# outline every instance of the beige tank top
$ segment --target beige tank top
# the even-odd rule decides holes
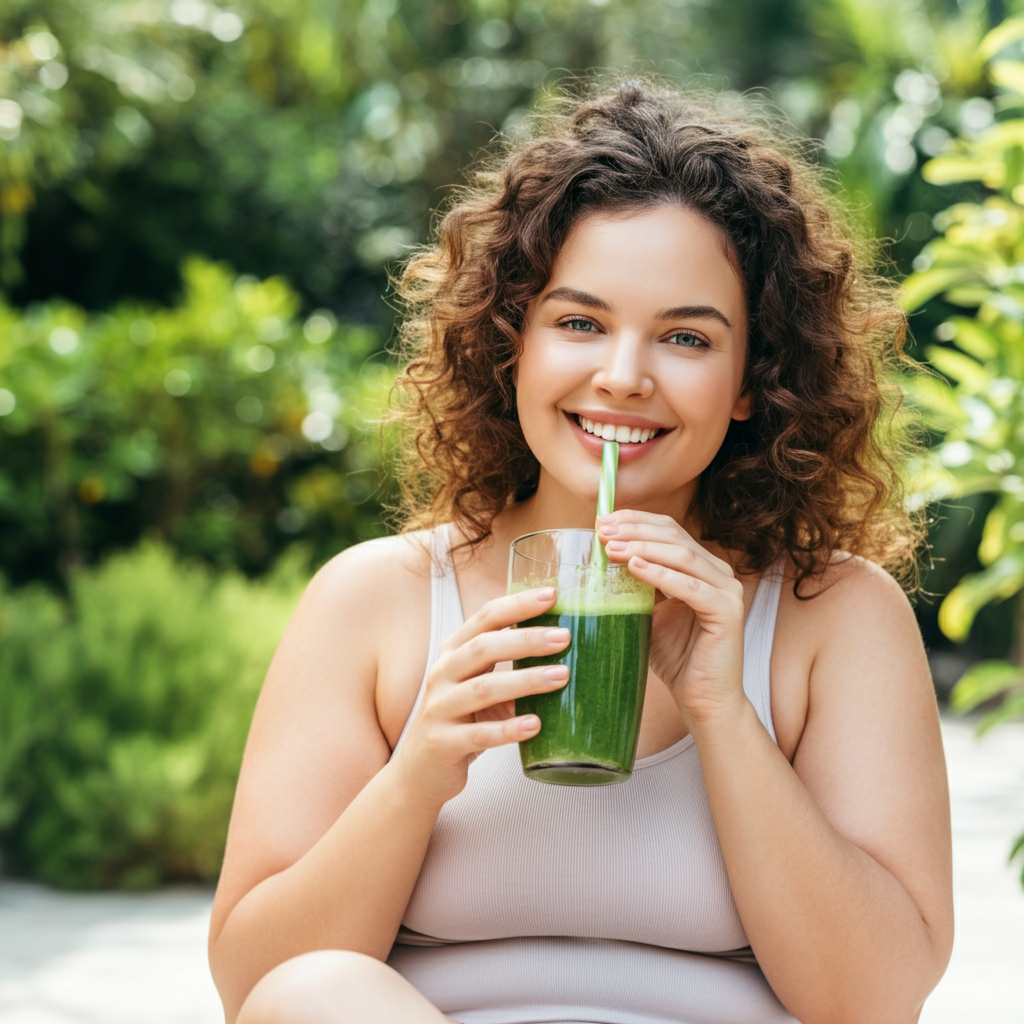
[[[600,787],[551,786],[524,778],[515,744],[487,751],[472,763],[465,790],[442,808],[389,962],[445,1014],[465,1024],[776,1024],[796,1021],[775,997],[753,958],[732,897],[692,737],[687,737],[665,750],[640,760],[626,783]],[[770,706],[769,665],[782,574],[773,568],[760,581],[745,625],[743,689],[774,740]],[[448,529],[435,531],[429,670],[443,641],[465,621],[448,548]]]

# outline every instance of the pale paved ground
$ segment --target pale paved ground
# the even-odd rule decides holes
[[[205,966],[205,938],[211,894],[202,890],[178,890],[149,895],[103,894],[66,895],[21,883],[0,880],[0,1024],[222,1024],[219,1004]],[[1022,1024],[1024,1020],[1024,894],[1005,860],[1010,841],[1024,826],[1024,722],[1002,727],[976,742],[967,723],[949,720],[944,726],[953,800],[958,938],[951,968],[923,1012],[922,1024]]]

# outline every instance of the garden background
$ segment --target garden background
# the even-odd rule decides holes
[[[884,238],[878,270],[902,281],[912,329],[907,349],[933,371],[912,381],[906,418],[932,448],[910,482],[914,500],[930,510],[932,551],[917,609],[940,693],[961,708],[982,704],[998,718],[1023,712],[1019,644],[1024,537],[1024,3],[995,0],[167,0],[4,0],[0,15],[0,839],[3,871],[70,888],[148,888],[168,881],[216,879],[242,746],[263,672],[306,579],[337,550],[388,530],[389,472],[376,427],[393,375],[388,270],[429,233],[433,215],[469,160],[580,75],[631,69],[740,94],[754,90],[786,112],[869,233]]]

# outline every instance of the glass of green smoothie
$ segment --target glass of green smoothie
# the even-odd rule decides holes
[[[654,589],[633,577],[625,565],[591,561],[595,532],[581,529],[540,531],[517,538],[511,545],[508,592],[543,586],[557,587],[557,602],[549,612],[522,622],[521,626],[560,626],[570,630],[570,646],[556,655],[514,661],[515,668],[564,663],[570,671],[567,685],[559,690],[516,699],[516,715],[535,713],[542,723],[538,735],[519,744],[525,775],[538,781],[569,785],[597,785],[627,781],[633,769],[647,676]]]

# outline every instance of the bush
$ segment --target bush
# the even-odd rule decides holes
[[[2,593],[0,608],[0,843],[8,869],[65,888],[149,888],[170,880],[214,880],[219,870],[234,789],[250,718],[265,670],[303,584],[295,557],[260,583],[176,561],[167,549],[150,543],[111,558],[99,568],[74,572],[66,602],[37,586]]]
[[[981,569],[963,576],[941,604],[937,621],[951,641],[966,641],[980,611],[990,604],[1016,599],[1014,630],[1018,647],[1024,630],[1024,289],[1020,266],[1024,248],[1024,63],[1019,56],[1019,42],[1024,36],[1024,16],[1007,20],[987,35],[980,49],[997,92],[1002,118],[984,130],[957,138],[948,152],[925,165],[923,175],[935,185],[979,181],[992,193],[980,203],[956,202],[936,218],[944,233],[926,246],[902,289],[908,312],[939,296],[963,314],[949,317],[935,332],[940,343],[926,349],[931,364],[942,374],[917,380],[910,392],[938,441],[922,475],[920,500],[962,499],[982,495],[990,498],[978,552]],[[981,720],[981,730],[1024,714],[1024,664],[988,658],[973,665],[952,689],[951,706],[961,713],[998,700],[998,705]],[[1012,847],[1011,857],[1024,856],[1024,833]]]
[[[39,578],[62,582],[67,571],[154,535],[187,556],[257,575],[296,539],[306,541],[314,558],[323,561],[342,547],[380,532],[378,445],[372,419],[392,376],[387,367],[371,358],[381,340],[368,329],[337,324],[327,310],[297,319],[298,298],[283,280],[237,277],[221,265],[193,259],[184,266],[184,296],[170,309],[128,304],[98,315],[57,300],[22,312],[0,303],[0,442],[5,454],[0,470],[0,571],[17,583]]]

